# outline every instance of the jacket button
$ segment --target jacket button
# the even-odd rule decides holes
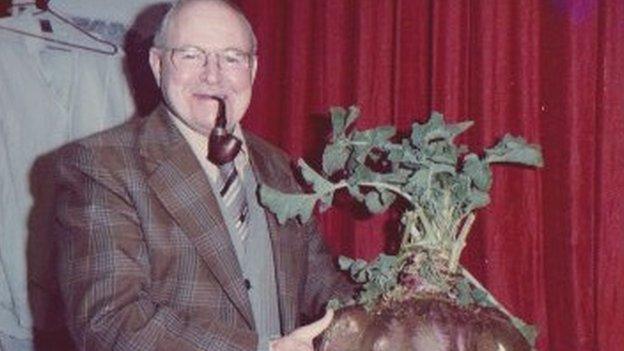
[[[244,279],[244,285],[247,290],[250,290],[251,288],[251,284],[249,280],[248,279]]]

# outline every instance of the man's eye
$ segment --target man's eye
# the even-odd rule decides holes
[[[201,54],[197,52],[180,52],[180,58],[186,60],[195,60],[200,58]]]
[[[231,52],[227,52],[222,55],[226,63],[235,64],[239,64],[244,63],[245,58],[243,54],[239,53]]]

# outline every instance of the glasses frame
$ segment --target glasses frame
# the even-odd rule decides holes
[[[208,63],[209,55],[215,55],[217,59],[217,65],[221,71],[228,67],[230,71],[234,70],[238,71],[239,70],[251,68],[253,61],[257,55],[255,52],[250,52],[235,48],[229,48],[217,50],[212,50],[208,51],[196,46],[182,46],[180,47],[158,47],[156,48],[164,52],[170,51],[169,58],[174,67],[179,70],[184,70],[187,68],[180,68],[175,59],[174,58],[175,53],[191,50],[196,50],[203,55],[204,59],[202,64],[195,68],[187,69],[191,71],[196,70],[198,71],[205,68]],[[228,65],[223,58],[226,52],[235,52],[242,55],[246,58],[246,62],[243,65],[237,66]]]

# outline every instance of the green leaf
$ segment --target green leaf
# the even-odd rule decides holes
[[[396,200],[397,196],[396,194],[390,191],[386,190],[381,190],[380,195],[381,201],[384,206],[386,209],[391,206],[394,201]]]
[[[369,168],[363,164],[359,164],[353,171],[351,176],[349,180],[352,184],[356,183],[367,182],[374,182],[379,180],[381,174],[374,172]]]
[[[427,168],[422,168],[413,174],[409,179],[407,184],[405,188],[406,191],[418,197],[422,196],[425,191],[429,186],[431,175],[431,170]]]
[[[347,271],[345,270],[349,270],[352,265],[352,264],[356,261],[351,258],[344,256],[340,255],[338,259],[338,263],[340,270]]]
[[[466,203],[471,192],[471,184],[472,180],[467,176],[460,173],[456,178],[455,176],[453,183],[450,188],[453,199],[454,204],[461,204]]]
[[[515,137],[507,133],[500,142],[495,147],[485,150],[486,156],[485,161],[488,163],[518,163],[530,166],[543,167],[543,160],[540,148],[536,145],[530,145],[522,137]]]
[[[321,201],[319,210],[321,211],[319,212],[324,212],[328,210],[331,206],[333,202],[334,191],[330,192],[328,192],[320,196],[320,201]]]
[[[472,126],[473,122],[471,121],[467,121],[456,124],[445,124],[443,114],[434,111],[431,115],[429,120],[424,124],[415,123],[412,127],[412,131],[411,140],[413,145],[419,148],[424,148],[431,142],[435,140],[445,140],[448,144],[453,145],[453,141],[456,136],[462,133]]]
[[[457,300],[460,306],[466,306],[472,304],[474,301],[472,296],[471,289],[469,282],[465,279],[463,279],[459,281],[460,282],[456,285],[457,291]]]
[[[419,160],[422,155],[421,155],[419,150],[412,147],[409,139],[407,137],[401,141],[402,154],[402,158],[400,161],[403,166],[407,166],[410,168],[418,168]]]
[[[354,280],[358,283],[364,283],[370,280],[368,272],[368,270],[364,269],[353,272],[351,272],[351,274]]]
[[[448,140],[440,140],[438,141],[432,142],[423,148],[423,153],[431,160],[435,163],[439,164],[443,164],[451,166],[456,166],[459,154],[459,149]]]
[[[470,210],[480,208],[485,206],[490,203],[490,197],[488,193],[486,192],[481,191],[477,189],[473,189],[468,197],[469,207]]]
[[[433,130],[437,129],[444,124],[442,113],[434,112],[431,115],[429,120],[425,124],[414,123],[412,127],[411,139],[412,145],[413,145],[419,148],[422,148],[428,143],[429,137]]]
[[[318,173],[314,170],[304,161],[300,159],[298,162],[298,165],[301,169],[302,175],[305,180],[312,185],[314,192],[318,193],[319,196],[329,192],[333,192],[334,188],[334,184],[328,180],[324,178]]]
[[[361,283],[367,282],[369,280],[366,267],[367,267],[367,262],[361,259],[358,259],[354,261],[349,270],[350,273],[352,277],[356,282]]]
[[[307,222],[310,218],[316,203],[319,199],[319,196],[315,194],[289,194],[281,192],[265,185],[260,185],[259,191],[259,195],[261,203],[268,208],[271,212],[275,214],[280,224],[284,224],[289,219],[297,218],[302,222]]]
[[[353,132],[353,142],[362,142],[367,143],[373,145],[378,145],[382,144],[387,141],[391,138],[396,134],[396,128],[391,126],[383,126],[359,132]]]
[[[339,256],[338,263],[341,270],[348,270],[354,281],[363,284],[358,299],[359,303],[370,307],[377,299],[382,294],[389,291],[396,286],[398,278],[398,256],[381,254],[373,261],[369,263],[361,259],[354,260],[344,256]]]
[[[345,129],[349,129],[355,122],[359,117],[360,115],[360,111],[358,107],[353,105],[348,108],[348,113],[347,118],[345,124]]]
[[[479,190],[484,191],[489,191],[491,187],[492,181],[492,173],[488,163],[478,158],[477,154],[471,153],[464,157],[463,173],[470,178],[472,182]]]
[[[375,189],[368,192],[365,197],[365,204],[368,210],[372,213],[380,213],[386,211],[396,199],[396,195],[389,191],[382,191]]]
[[[335,172],[345,168],[347,162],[351,153],[351,151],[346,143],[342,142],[340,140],[327,145],[324,150],[323,155],[322,164],[323,162],[323,170],[326,174],[330,176],[334,174]]]
[[[366,194],[365,199],[365,204],[369,212],[374,213],[380,213],[384,211],[385,209],[380,199],[379,193],[375,191],[370,191]]]
[[[352,149],[352,153],[350,156],[350,160],[354,160],[356,163],[360,164],[364,164],[366,159],[368,156],[370,152],[373,147],[371,144],[367,143],[362,143],[364,144],[351,144],[350,146]]]
[[[340,269],[344,271],[349,271],[349,273],[355,282],[363,283],[368,281],[367,270],[367,262],[361,259],[354,260],[348,257],[344,256],[339,256],[338,262]]]
[[[343,307],[344,307],[344,305],[340,300],[336,298],[333,298],[328,301],[327,306],[328,309],[337,310]]]
[[[332,134],[333,136],[332,141],[335,141],[346,136],[347,129],[356,121],[359,116],[359,109],[355,106],[351,106],[348,111],[341,107],[334,107],[330,108],[331,119],[333,132]]]
[[[379,297],[383,292],[380,287],[375,284],[369,284],[360,294],[358,298],[358,302],[364,306],[368,310],[372,309],[372,308]]]
[[[408,151],[401,147],[396,147],[398,148],[393,148],[389,151],[387,156],[388,160],[394,163],[399,163],[403,161],[406,151]]]
[[[394,255],[389,255],[382,253],[381,252],[375,261],[375,265],[379,270],[383,272],[388,272],[393,268],[397,261],[398,257]]]
[[[362,202],[365,200],[365,196],[360,190],[358,186],[355,186],[349,185],[347,188],[350,195],[352,197],[356,200],[360,202]]]
[[[455,175],[456,173],[455,167],[447,164],[432,164],[429,168],[431,172],[432,175],[444,173]]]
[[[453,138],[464,132],[471,127],[474,123],[473,121],[465,121],[463,122],[459,122],[461,123],[447,125],[447,128],[452,139]]]
[[[394,169],[392,172],[380,174],[379,179],[383,182],[392,184],[396,184],[403,185],[407,183],[413,172],[409,170],[400,168],[398,169]]]
[[[341,107],[331,107],[330,110],[332,127],[332,131],[333,137],[332,142],[339,138],[344,136],[344,134],[346,127],[346,110]]]

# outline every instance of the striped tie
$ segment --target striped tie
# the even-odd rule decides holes
[[[234,225],[235,225],[235,229],[241,241],[245,241],[249,232],[248,218],[249,208],[247,202],[243,185],[233,162],[230,162],[219,166],[221,175],[217,185],[228,213],[235,218]]]

